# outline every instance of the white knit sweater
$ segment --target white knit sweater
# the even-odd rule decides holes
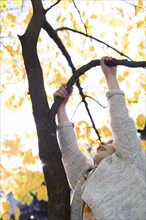
[[[101,161],[97,167],[93,167],[83,154],[79,150],[73,127],[71,122],[67,122],[59,124],[58,127],[59,140],[62,153],[64,166],[71,186],[75,191],[71,207],[71,220],[82,220],[83,201],[90,207],[94,215],[97,220],[146,220],[146,198],[145,177],[146,172],[145,155],[142,149],[141,142],[137,135],[137,132],[133,121],[129,116],[125,102],[124,93],[120,90],[112,90],[107,92],[107,98],[109,103],[109,107],[111,119],[111,126],[113,134],[113,143],[116,147],[116,151],[113,155],[108,157]]]

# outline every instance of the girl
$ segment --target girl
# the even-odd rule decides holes
[[[108,67],[104,62],[106,60],[111,60],[111,57],[103,57],[100,62],[102,70],[105,76],[107,84],[109,90],[106,94],[108,101],[111,120],[111,127],[113,135],[113,141],[104,142],[100,142],[97,152],[94,157],[94,165],[91,164],[81,152],[78,147],[72,123],[68,119],[65,107],[70,94],[67,93],[65,85],[63,85],[54,93],[54,97],[59,96],[65,99],[59,108],[57,115],[58,115],[58,131],[60,146],[62,153],[63,161],[69,182],[74,192],[73,200],[71,206],[71,220],[141,220],[146,220],[145,187],[145,157],[144,152],[142,149],[141,142],[137,135],[137,131],[133,121],[129,116],[125,102],[124,93],[120,89],[117,79],[117,66]]]

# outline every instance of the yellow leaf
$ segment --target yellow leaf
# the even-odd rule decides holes
[[[143,6],[143,0],[138,0],[138,4],[136,6],[136,16],[141,10],[142,12]]]
[[[14,0],[15,5],[20,8],[22,5],[22,0]]]
[[[110,21],[110,25],[114,27],[121,26],[123,23],[123,21],[119,19],[114,18]]]
[[[14,51],[12,46],[8,45],[4,47],[8,50],[9,53],[14,54]]]
[[[24,21],[25,24],[28,24],[32,16],[32,10],[30,8],[29,12],[26,17]]]
[[[111,130],[107,127],[105,125],[102,129],[104,133],[105,137],[111,137],[112,135]]]
[[[13,140],[5,139],[3,143],[3,146],[8,149],[9,149],[9,153],[14,154],[14,155],[17,154],[19,147],[20,149],[22,145],[21,140],[22,139],[18,136],[15,136],[15,139]]]
[[[32,151],[30,150],[28,151],[24,154],[23,161],[24,164],[34,164],[36,161],[36,156],[35,158],[32,154]]]
[[[79,79],[81,84],[84,82],[87,77],[87,75],[86,74],[82,74]]]
[[[21,213],[19,207],[17,206],[14,207],[15,211],[15,220],[19,220],[20,214]]]
[[[11,220],[10,214],[9,213],[5,213],[2,218],[2,220]]]
[[[1,11],[5,11],[7,8],[7,2],[10,0],[1,0],[0,3],[0,5]]]
[[[103,127],[98,129],[98,131],[101,137],[107,138],[112,136],[112,132],[111,131],[108,127],[104,126]]]
[[[56,20],[58,23],[61,17],[61,15],[59,15],[56,19]]]
[[[146,91],[146,83],[140,82],[142,88]]]
[[[45,185],[41,185],[38,189],[37,198],[39,201],[43,200],[48,201],[47,190]]]
[[[91,52],[94,51],[94,46],[90,46],[89,49]]]
[[[118,77],[118,81],[121,83],[124,79],[125,77],[123,75],[119,75]]]
[[[9,19],[13,22],[16,22],[16,16],[12,15],[14,14],[9,13],[7,17]]]
[[[85,15],[85,11],[82,12],[82,17],[86,16]]]
[[[139,54],[143,56],[145,45],[144,46],[144,41],[141,40],[138,46],[138,50]]]
[[[2,203],[2,213],[10,213],[11,212],[10,203],[9,201],[5,201],[3,202]]]
[[[136,124],[139,129],[143,129],[146,122],[146,118],[145,118],[144,114],[140,114],[140,116],[139,114],[136,120]]]
[[[33,201],[33,197],[30,193],[26,193],[28,194],[25,196],[24,204],[25,203],[29,206],[32,202]]]
[[[137,24],[137,28],[143,28],[145,25],[145,21],[144,20],[140,20]]]
[[[134,26],[128,26],[128,29],[126,30],[130,31],[133,27]]]
[[[72,47],[74,47],[74,42],[70,40],[67,42],[67,46]]]
[[[97,19],[97,15],[93,14],[93,16],[92,14],[90,18],[93,19]]]
[[[63,17],[61,21],[62,27],[64,23],[64,22],[66,19],[66,17]]]
[[[129,48],[128,49],[129,43],[129,34],[127,31],[127,33],[123,35],[122,40],[122,45],[123,51],[122,52],[126,54],[128,54]]]
[[[140,89],[139,91],[138,89],[136,92],[135,90],[134,97],[136,102],[137,102],[141,93]]]
[[[127,70],[126,70],[123,75],[125,76],[125,77],[129,75],[129,71]]]

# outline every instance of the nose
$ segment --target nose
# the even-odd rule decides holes
[[[103,141],[100,141],[99,146],[105,146],[107,144]]]

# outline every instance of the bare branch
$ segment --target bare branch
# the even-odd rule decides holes
[[[87,32],[87,28],[82,19],[81,14],[79,10],[76,5],[75,1],[73,0],[72,1],[74,5],[77,10],[78,13],[80,17],[80,19],[85,29],[86,34],[89,34]]]
[[[87,98],[89,98],[93,100],[99,105],[103,108],[108,108],[102,105],[102,104],[92,97],[87,95],[84,96]]]
[[[120,0],[123,1],[127,4],[133,6],[135,9],[138,8],[144,11],[144,8],[141,7],[136,5],[133,3],[133,4],[125,0]]]
[[[82,99],[78,104],[71,118],[71,122],[76,113],[78,108],[80,107],[78,106],[82,103]]]
[[[74,74],[76,70],[76,68],[75,68],[71,58],[69,54],[59,37],[55,31],[50,24],[46,21],[44,24],[44,29],[57,45],[65,57],[68,63],[72,70],[73,75]],[[77,79],[76,84],[79,90],[79,92],[82,98],[83,103],[84,102],[86,110],[87,111],[91,121],[94,129],[97,134],[97,129],[96,128],[92,117],[90,113],[90,111],[88,107],[88,103],[86,102],[85,97],[79,82],[79,79]],[[56,114],[55,112],[52,114]],[[96,135],[98,135],[99,138],[99,134]],[[55,117],[54,115],[53,117]]]
[[[103,41],[96,38],[90,35],[84,33],[80,31],[78,31],[74,29],[66,27],[60,27],[62,28],[58,28],[55,30],[56,32],[66,30],[72,31],[72,32],[80,34],[92,39],[102,44],[103,44],[112,49],[122,56],[123,56],[129,59],[129,60],[133,61],[130,57],[119,51],[115,48],[111,46]]]
[[[46,13],[52,8],[56,5],[60,3],[58,2],[61,2],[61,0],[58,0],[58,1],[47,9],[45,10],[45,14]]]

